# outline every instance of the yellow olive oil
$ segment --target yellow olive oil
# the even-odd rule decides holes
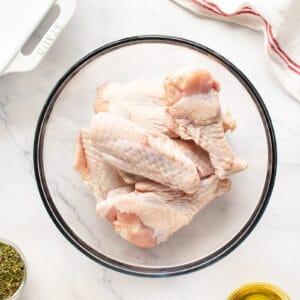
[[[290,297],[284,292],[278,288],[270,284],[264,283],[250,283],[245,285],[244,285],[235,290],[227,299],[228,300],[290,300]]]

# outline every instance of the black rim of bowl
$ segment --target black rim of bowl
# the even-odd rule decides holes
[[[38,121],[35,135],[33,156],[35,175],[39,192],[45,206],[54,223],[66,238],[85,255],[104,266],[128,274],[140,276],[157,277],[171,276],[188,273],[208,266],[226,256],[232,251],[247,237],[257,224],[268,204],[274,184],[276,172],[277,160],[276,140],[271,120],[269,114],[263,101],[259,94],[252,84],[240,70],[224,57],[212,50],[198,43],[181,38],[169,36],[135,36],[119,40],[105,45],[89,53],[70,68],[57,83],[50,94],[43,108]],[[264,188],[259,202],[249,220],[232,239],[219,249],[213,253],[199,260],[178,266],[162,268],[150,268],[138,267],[120,262],[112,259],[100,253],[91,247],[78,237],[67,224],[62,217],[56,207],[49,192],[44,174],[43,155],[43,146],[46,127],[53,107],[60,93],[67,82],[95,56],[103,54],[114,49],[143,42],[144,43],[162,42],[179,45],[191,48],[207,55],[221,64],[237,78],[243,85],[251,96],[259,112],[263,122],[268,143],[268,168]]]

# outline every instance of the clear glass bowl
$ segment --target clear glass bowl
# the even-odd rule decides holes
[[[34,154],[35,173],[39,191],[50,216],[64,236],[83,253],[100,264],[125,273],[144,276],[168,276],[185,273],[207,266],[228,254],[243,241],[256,225],[267,205],[274,183],[276,168],[276,144],[272,124],[266,108],[258,93],[248,79],[232,63],[213,51],[196,43],[178,38],[162,36],[140,36],[125,39],[106,45],[90,53],[74,65],[59,81],[51,93],[39,118],[35,137]],[[115,234],[109,222],[96,216],[95,209],[95,199],[73,169],[74,147],[75,136],[79,128],[88,126],[90,118],[93,113],[92,109],[96,87],[107,82],[125,82],[141,78],[158,78],[181,68],[203,68],[209,70],[221,85],[220,101],[224,111],[229,110],[236,119],[238,127],[234,133],[228,135],[236,152],[250,164],[247,170],[233,177],[232,191],[211,202],[195,216],[192,222],[159,246],[145,250],[130,244]]]

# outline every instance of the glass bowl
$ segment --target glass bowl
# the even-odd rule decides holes
[[[179,38],[164,36],[139,36],[120,40],[97,49],[83,58],[67,71],[53,89],[42,111],[37,125],[34,148],[34,163],[36,179],[40,195],[51,218],[65,237],[83,253],[97,262],[118,271],[135,275],[156,277],[183,274],[209,265],[225,256],[238,246],[253,229],[263,213],[270,197],[274,183],[276,168],[276,143],[273,129],[268,112],[260,96],[248,79],[234,65],[217,53],[197,43]],[[231,191],[211,202],[196,215],[191,223],[180,230],[165,242],[156,247],[144,250],[128,243],[115,234],[109,222],[96,216],[95,209],[95,199],[73,169],[74,147],[75,137],[79,128],[88,126],[92,113],[96,87],[109,82],[126,82],[136,79],[159,78],[180,68],[206,68],[221,83],[220,101],[224,111],[229,110],[237,121],[238,127],[234,132],[228,135],[235,151],[250,164],[245,171],[234,176]]]

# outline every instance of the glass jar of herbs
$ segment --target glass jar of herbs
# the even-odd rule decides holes
[[[25,283],[26,275],[26,267],[24,257],[18,247],[8,241],[0,239],[0,300],[10,300],[17,299]]]

